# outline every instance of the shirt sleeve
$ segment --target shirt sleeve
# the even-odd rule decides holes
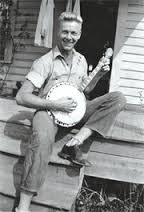
[[[41,58],[39,59],[38,59],[33,63],[29,73],[26,75],[26,79],[27,79],[32,82],[35,87],[37,88],[41,88],[41,87],[45,81],[48,76],[48,71],[46,71],[45,68],[44,64]],[[47,70],[48,70],[49,67],[47,67]]]

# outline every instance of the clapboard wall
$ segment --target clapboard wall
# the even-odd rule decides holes
[[[37,21],[40,5],[41,0],[24,0],[26,1],[21,0],[17,0],[16,3],[17,4],[16,13],[14,13],[15,17],[10,17],[13,19],[15,18],[15,25],[11,27],[14,27],[13,32],[12,36],[13,36],[14,49],[12,63],[7,73],[7,75],[5,79],[5,86],[9,89],[15,88],[16,86],[16,82],[18,81],[20,82],[24,80],[25,76],[29,70],[31,66],[33,61],[42,55],[46,50],[47,49],[35,47],[34,44],[34,35],[36,27]]]
[[[117,27],[114,53],[112,70],[110,86],[110,91],[118,90],[123,92],[127,98],[128,103],[135,104],[144,104],[144,0],[120,0],[119,5],[119,10],[118,14]]]
[[[14,27],[13,32],[12,36],[13,36],[14,49],[12,62],[8,71],[6,74],[5,81],[5,87],[10,90],[14,88],[16,88],[16,82],[23,82],[25,78],[25,75],[28,73],[33,62],[35,60],[44,54],[49,51],[49,49],[41,47],[35,46],[34,43],[35,32],[38,18],[41,1],[42,0],[14,0],[12,1],[16,2],[17,7],[16,9],[16,13],[12,13],[13,16],[10,18],[15,19],[15,25],[11,27]],[[57,17],[65,8],[66,1],[57,1],[59,0],[55,1],[55,15],[54,19],[55,25],[54,30],[54,36],[56,31],[57,21]],[[54,45],[56,40],[55,36],[54,37]]]

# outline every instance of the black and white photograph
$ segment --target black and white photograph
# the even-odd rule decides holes
[[[144,0],[0,0],[0,212],[144,212]]]

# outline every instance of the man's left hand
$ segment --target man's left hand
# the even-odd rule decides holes
[[[104,65],[102,68],[103,71],[106,72],[110,71],[110,66],[108,65]]]

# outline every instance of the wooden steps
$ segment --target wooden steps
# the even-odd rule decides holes
[[[15,101],[13,100],[0,99],[1,104],[0,109],[0,171],[0,193],[9,197],[14,198],[16,194],[16,189],[19,184],[21,178],[22,170],[22,166],[21,159],[23,162],[23,157],[25,153],[27,145],[27,139],[31,132],[31,118],[32,120],[34,110],[31,110],[17,105]],[[60,141],[56,143],[51,159],[51,163],[47,166],[47,174],[45,182],[40,191],[39,195],[33,199],[34,204],[42,207],[44,211],[50,211],[54,212],[63,210],[64,211],[70,211],[77,194],[81,187],[84,174],[83,173],[83,168],[74,167],[70,162],[60,159],[57,155],[68,138],[66,137]]]
[[[126,105],[125,110],[121,111],[119,115],[117,117],[109,132],[107,134],[107,138],[112,139],[121,140],[136,143],[144,143],[144,136],[143,129],[144,125],[143,120],[144,120],[143,116],[144,112],[144,108],[140,106],[136,106]],[[0,108],[1,106],[0,115],[0,120],[6,121],[10,120],[15,119],[15,117],[20,116],[24,113],[27,117],[26,113],[27,111],[29,115],[29,119],[32,118],[32,113],[34,110],[19,106],[16,104],[15,100],[11,100],[2,98],[0,100]],[[21,122],[25,124],[27,122],[28,124],[28,118],[24,120],[24,118],[22,115],[23,119],[19,120]],[[21,115],[18,113],[21,112]],[[16,120],[12,120],[15,121],[16,123]],[[30,115],[31,112],[31,117]]]
[[[108,134],[108,138],[106,139],[94,136],[92,145],[90,147],[91,141],[87,141],[83,148],[83,152],[92,164],[92,166],[90,167],[79,169],[75,167],[68,161],[60,159],[57,154],[61,149],[61,148],[71,135],[69,133],[67,136],[63,130],[61,138],[58,138],[55,144],[50,164],[48,166],[48,172],[45,184],[42,188],[40,194],[37,198],[34,198],[34,204],[37,204],[44,209],[48,208],[48,212],[52,208],[53,211],[60,210],[60,208],[69,211],[81,186],[84,175],[121,181],[143,184],[144,182],[144,159],[143,152],[144,148],[143,141],[143,125],[140,125],[143,118],[143,108],[126,107],[126,109],[118,115],[115,123]],[[17,182],[19,182],[22,164],[18,163],[19,158],[23,158],[27,145],[27,139],[31,132],[31,121],[33,116],[34,110],[19,106],[16,104],[15,100],[10,100],[2,98],[0,100],[0,171],[0,194],[9,196],[9,198],[14,198],[15,194],[14,179],[16,175]],[[74,128],[71,132],[73,135],[78,131]],[[15,164],[19,164],[18,165],[18,169],[14,168]],[[15,175],[13,174],[13,168],[15,171]],[[131,131],[128,135],[127,131]],[[89,155],[88,152],[90,146]]]
[[[144,121],[143,123],[144,117],[144,108],[140,106],[133,106],[133,108],[132,109],[128,108],[132,106],[127,105],[124,111],[123,111],[119,114],[118,115],[115,122],[112,126],[107,135],[107,138],[110,138],[118,140],[127,141],[133,143],[143,143],[144,145]]]
[[[95,138],[95,140],[92,145],[90,151],[88,158],[88,160],[92,162],[92,167],[86,167],[84,173],[85,175],[90,176],[120,181],[125,182],[133,183],[144,184],[144,153],[143,155],[144,149],[144,145],[140,144],[136,144],[132,143],[132,144],[124,142],[121,142],[117,140],[113,140],[109,139],[109,140]]]
[[[70,210],[78,191],[76,190],[80,189],[79,168],[70,167],[66,167],[55,165],[55,166],[50,164],[47,168],[47,173],[45,182],[42,187],[38,195],[34,199],[33,197],[33,202],[40,204],[46,207],[51,207],[61,209]],[[21,179],[22,169],[22,164],[19,159],[5,154],[0,154],[0,168],[1,172],[0,177],[0,192],[6,195],[13,197],[15,197],[16,188],[18,187]]]
[[[11,197],[6,195],[0,194],[0,212],[11,212],[14,204],[14,198]],[[36,212],[60,212],[62,211],[58,209],[48,208],[44,208],[44,207],[34,203],[34,201],[31,205],[30,210]]]

